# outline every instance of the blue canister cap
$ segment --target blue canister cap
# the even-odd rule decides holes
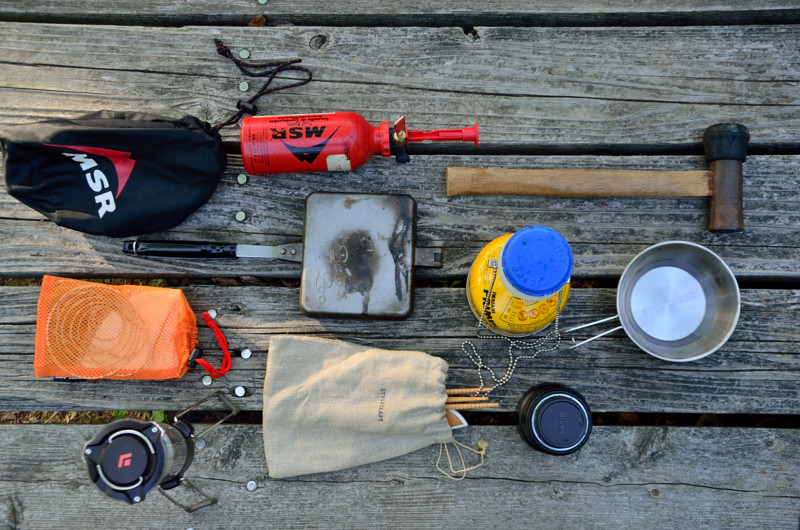
[[[556,292],[569,281],[573,266],[573,256],[569,244],[561,234],[552,228],[541,226],[529,226],[518,231],[505,243],[501,256],[503,274],[513,288],[522,293],[536,297],[549,295]]]

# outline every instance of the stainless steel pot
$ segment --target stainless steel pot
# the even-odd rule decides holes
[[[713,252],[698,244],[681,241],[668,241],[649,247],[637,255],[627,266],[620,277],[617,294],[617,315],[570,329],[566,333],[619,318],[621,325],[576,344],[571,349],[623,328],[633,342],[647,353],[663,360],[682,362],[699,359],[716,351],[729,339],[738,321],[740,310],[740,292],[734,275],[725,262]]]

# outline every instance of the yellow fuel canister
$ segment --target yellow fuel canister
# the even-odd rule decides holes
[[[511,337],[520,337],[532,334],[548,326],[563,309],[569,295],[569,283],[573,265],[572,251],[566,239],[554,229],[543,226],[528,226],[514,233],[498,237],[482,249],[473,263],[469,272],[467,282],[467,298],[472,311],[485,327],[499,334]]]

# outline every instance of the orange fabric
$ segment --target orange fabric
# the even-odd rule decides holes
[[[195,316],[181,290],[142,286],[124,285],[114,286],[44,275],[38,306],[34,365],[36,377],[64,377],[86,379],[140,379],[155,380],[179,378],[188,370],[187,364],[190,353],[197,344],[197,328]]]

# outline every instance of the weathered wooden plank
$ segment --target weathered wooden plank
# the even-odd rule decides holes
[[[186,477],[220,502],[189,515],[153,491],[139,506],[105,498],[89,480],[80,459],[83,443],[97,433],[98,425],[17,425],[0,427],[4,449],[0,456],[5,479],[0,482],[0,519],[12,527],[51,528],[55,516],[62,527],[109,528],[124,520],[136,521],[138,527],[248,528],[274,524],[283,527],[378,527],[451,528],[463,520],[480,527],[581,527],[648,528],[703,527],[795,529],[800,515],[800,487],[796,472],[800,443],[800,430],[713,428],[595,427],[587,444],[578,453],[565,457],[548,456],[531,450],[512,427],[471,427],[456,436],[473,447],[479,438],[489,440],[488,457],[484,466],[469,473],[467,481],[453,482],[434,469],[438,447],[429,447],[399,458],[342,471],[281,480],[268,478],[259,426],[224,425],[206,437],[206,447],[198,452]],[[254,479],[259,488],[250,493],[244,485]]]
[[[607,1],[589,0],[561,4],[543,1],[523,2],[512,0],[493,0],[484,2],[442,1],[432,5],[428,2],[414,1],[398,3],[389,1],[351,0],[330,5],[308,0],[270,0],[263,5],[252,0],[231,0],[221,3],[208,0],[186,2],[150,1],[144,4],[133,1],[118,1],[112,6],[97,0],[82,2],[75,0],[37,2],[33,4],[2,0],[0,4],[0,20],[83,23],[165,25],[246,25],[254,15],[265,15],[271,24],[380,26],[399,25],[494,25],[537,26],[693,24],[791,23],[799,17],[796,3],[785,0],[766,0],[754,5],[750,2],[729,0],[697,4],[687,0],[666,0],[661,2],[631,4],[622,0]]]
[[[754,148],[797,149],[800,145],[796,132],[800,111],[798,84],[800,26],[565,28],[524,28],[480,27],[468,36],[459,28],[373,28],[301,27],[259,28],[156,28],[97,26],[88,34],[85,26],[4,23],[0,33],[2,125],[105,108],[145,111],[177,116],[189,113],[218,124],[234,111],[236,101],[256,92],[256,81],[245,95],[238,89],[242,77],[230,62],[216,55],[210,38],[220,37],[235,51],[248,48],[254,61],[298,56],[314,73],[315,81],[305,87],[270,95],[261,103],[262,113],[285,114],[347,110],[359,112],[374,123],[406,114],[410,126],[428,129],[460,127],[478,120],[483,129],[483,151],[551,152],[604,150],[630,154],[656,149],[695,150],[703,130],[712,123],[731,120],[750,126]],[[224,130],[226,140],[237,141],[238,129]]]
[[[0,410],[158,410],[183,408],[213,391],[243,385],[253,393],[237,402],[245,410],[260,410],[269,338],[280,333],[330,337],[375,347],[422,350],[445,359],[450,367],[447,384],[451,387],[478,386],[477,370],[462,350],[462,341],[474,338],[478,322],[469,309],[463,288],[417,288],[414,313],[407,320],[394,322],[307,318],[299,312],[297,288],[192,286],[184,289],[191,306],[198,312],[214,308],[235,356],[231,372],[207,388],[200,383],[204,372],[198,367],[178,381],[155,382],[133,381],[58,382],[34,378],[32,365],[38,288],[5,287],[0,293]],[[521,396],[531,386],[544,381],[568,384],[583,394],[594,411],[786,414],[800,414],[800,359],[796,351],[797,322],[800,318],[800,290],[743,290],[743,305],[739,325],[728,343],[709,357],[688,363],[671,363],[655,359],[640,350],[621,332],[570,351],[565,341],[559,349],[519,363],[512,381],[494,392],[502,410],[514,410]],[[562,329],[612,315],[616,312],[613,289],[574,289],[561,321]],[[501,376],[508,362],[504,341],[474,341],[481,356]],[[201,325],[199,334],[200,344],[213,365],[220,364],[221,353],[210,330]],[[245,361],[236,355],[243,348],[252,349],[254,356]],[[577,339],[589,337],[591,329],[575,335]]]
[[[390,160],[375,159],[357,171],[342,173],[298,174],[250,177],[245,185],[236,183],[236,176],[243,171],[239,157],[231,156],[229,169],[211,200],[177,228],[149,237],[190,240],[212,240],[259,244],[277,244],[302,241],[305,196],[314,191],[372,193],[410,193],[418,202],[418,245],[443,246],[445,254],[443,269],[417,269],[417,279],[464,279],[480,248],[498,236],[531,224],[544,224],[559,230],[572,245],[575,256],[575,279],[616,279],[633,255],[655,243],[667,240],[687,240],[708,246],[725,258],[740,280],[772,280],[795,281],[800,275],[800,198],[795,189],[800,156],[751,156],[745,164],[744,202],[746,231],[734,234],[717,234],[707,231],[708,199],[561,199],[515,196],[479,196],[445,197],[445,172],[448,165],[519,168],[595,167],[657,169],[699,169],[706,165],[702,157],[601,157],[417,156],[408,165],[399,165]],[[274,277],[299,280],[300,265],[274,260],[211,261],[147,260],[122,255],[120,239],[87,235],[58,227],[5,193],[0,198],[0,276],[37,277],[45,273],[87,277],[188,277],[241,276]],[[244,223],[234,220],[238,210],[248,214]]]

